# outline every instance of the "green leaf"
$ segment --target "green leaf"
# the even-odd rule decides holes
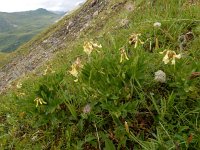
[[[115,150],[116,149],[112,141],[108,139],[106,139],[105,144],[105,150]]]
[[[73,117],[76,119],[77,119],[77,114],[74,106],[70,104],[67,104],[65,101],[65,103]]]

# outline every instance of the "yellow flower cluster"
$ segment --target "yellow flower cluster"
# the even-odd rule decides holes
[[[47,104],[47,102],[46,102],[41,98],[37,98],[33,101],[36,102],[36,106],[37,108],[40,103],[40,105]]]
[[[53,71],[52,69],[52,65],[48,65],[46,69],[45,69],[43,74],[44,76],[48,74],[49,73],[55,73],[54,69]]]
[[[19,81],[16,86],[18,88],[16,89],[21,89],[22,87],[22,83]]]
[[[78,74],[80,70],[83,66],[81,63],[81,61],[79,57],[78,57],[74,63],[72,64],[71,69],[69,72],[71,75],[77,78],[78,78]],[[77,79],[73,81],[77,82],[79,80]]]
[[[85,42],[84,43],[84,47],[83,45],[84,51],[84,52],[89,56],[95,48],[102,48],[102,46],[97,44],[98,43],[94,43],[91,41],[87,42],[89,41]]]
[[[124,59],[129,60],[129,59],[126,53],[125,48],[120,48],[121,57],[120,58],[120,63],[122,63]]]
[[[171,61],[171,64],[174,65],[175,65],[175,59],[180,59],[181,58],[181,54],[179,54],[177,55],[175,51],[169,50],[165,49],[167,50],[165,50],[162,52],[160,52],[160,54],[164,54],[165,55],[163,59],[163,61],[166,65],[167,64]]]
[[[71,65],[71,70],[69,72],[71,75],[77,78],[77,79],[73,81],[77,82],[78,80],[78,76],[79,72],[83,66],[81,63],[80,57],[79,59],[78,57],[75,62]],[[83,48],[85,53],[89,56],[90,56],[90,55],[93,51],[95,48],[102,48],[102,46],[97,44],[98,43],[94,43],[91,41],[86,41],[88,42],[84,42]]]
[[[22,97],[26,95],[25,93],[17,93],[18,98],[19,97]]]
[[[138,43],[143,44],[145,43],[143,42],[139,39],[139,35],[140,36],[142,35],[139,33],[134,33],[130,36],[129,40],[129,44],[133,45],[134,43],[134,48],[137,48],[138,44]]]

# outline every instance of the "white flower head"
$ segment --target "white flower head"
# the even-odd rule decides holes
[[[83,109],[83,113],[86,114],[90,113],[91,112],[91,108],[90,104],[87,104]]]
[[[161,23],[160,22],[156,22],[152,25],[155,27],[161,27]]]
[[[161,71],[163,70],[157,70],[159,71],[155,72],[155,76],[154,80],[157,82],[164,83],[166,82],[166,76],[165,72]]]

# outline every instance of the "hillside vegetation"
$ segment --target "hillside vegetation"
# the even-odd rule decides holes
[[[196,0],[166,0],[154,0],[150,1],[142,0],[88,0],[82,7],[72,13],[19,49],[14,55],[15,59],[4,66],[0,71],[0,89],[2,93],[0,97],[0,149],[30,149],[103,150],[127,150],[131,149],[140,150],[200,150],[200,144],[200,55],[199,51],[200,45],[200,2]],[[30,63],[28,70],[26,64],[29,57],[35,63]],[[45,51],[46,59],[41,55]]]
[[[0,51],[5,52],[10,52],[16,50],[19,46],[28,41],[35,35],[42,31],[43,30],[47,27],[52,24],[62,16],[62,14],[56,14],[41,8],[33,11],[18,12],[10,13],[0,12]]]

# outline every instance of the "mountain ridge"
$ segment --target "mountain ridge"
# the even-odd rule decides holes
[[[18,47],[25,42],[29,40],[35,35],[40,32],[51,24],[52,24],[62,16],[64,14],[56,14],[45,9],[41,8],[35,10],[9,13],[5,12],[0,12],[0,51],[5,52],[13,51]]]

